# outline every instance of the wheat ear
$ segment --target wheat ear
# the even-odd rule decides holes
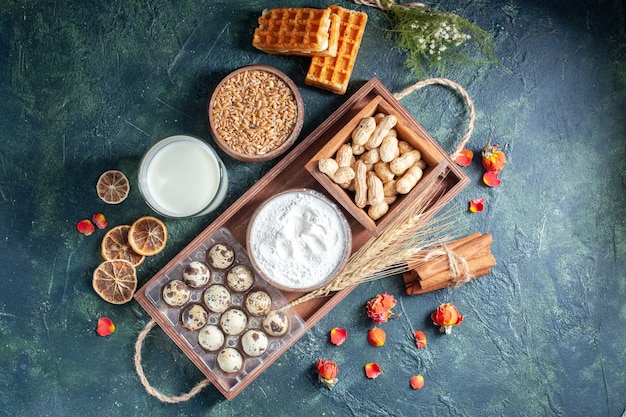
[[[284,308],[293,307],[316,298],[326,296],[330,294],[361,283],[395,275],[407,271],[410,265],[416,262],[429,249],[451,240],[449,233],[454,231],[454,215],[444,215],[434,219],[429,209],[439,195],[438,181],[434,181],[426,190],[415,198],[402,216],[387,228],[381,235],[372,237],[358,250],[351,257],[343,269],[333,281],[321,288],[312,291],[287,304]]]

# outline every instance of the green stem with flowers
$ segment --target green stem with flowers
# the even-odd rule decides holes
[[[394,35],[396,45],[408,53],[406,64],[419,78],[426,78],[427,70],[433,67],[441,74],[453,66],[490,63],[499,63],[493,52],[494,43],[492,35],[477,25],[454,13],[441,11],[428,7],[422,3],[412,3],[398,4],[390,0],[354,0],[355,3],[375,7],[385,11],[391,26],[390,32]],[[476,52],[485,58],[474,58]],[[474,51],[469,46],[470,42],[476,49]]]

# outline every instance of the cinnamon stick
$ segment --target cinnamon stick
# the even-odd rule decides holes
[[[443,247],[436,249],[435,255],[441,248],[442,254],[428,260],[422,260],[411,265],[412,269],[404,274],[405,287],[408,294],[421,294],[461,283],[466,279],[474,279],[489,274],[492,266],[496,266],[496,261],[491,253],[490,246],[493,240],[490,234],[482,234],[477,232],[447,244]],[[463,276],[456,276],[450,268],[450,255],[459,258],[452,261],[461,264],[462,268],[458,272]]]
[[[419,280],[415,280],[409,282],[406,286],[406,290],[407,294],[412,295],[417,295],[426,293],[445,288],[455,286],[456,284],[453,280],[449,280],[430,287],[424,288],[420,287]],[[481,271],[477,271],[475,275],[471,278],[474,279],[487,275],[491,272],[491,268]],[[405,274],[405,280],[407,274],[410,274],[414,271],[410,271]],[[409,280],[413,279],[411,277]]]
[[[445,245],[451,250],[455,250],[460,246],[482,235],[479,231],[448,243]],[[409,265],[409,269],[415,269],[424,264],[426,262],[422,260]]]
[[[453,247],[447,245],[446,251],[450,251],[460,258],[465,259],[468,263],[472,262],[472,266],[469,270],[479,269],[489,263],[492,259],[485,259],[485,262],[481,262],[482,258],[490,254],[490,246],[493,240],[491,234],[483,234],[468,240],[460,245]],[[441,280],[441,276],[450,273],[450,260],[448,254],[443,254],[413,269],[417,271],[419,278],[423,281],[427,281],[431,279]]]
[[[430,277],[426,280],[422,279],[419,280],[421,288],[429,288],[444,282],[455,281],[462,281],[468,277],[474,277],[479,271],[483,271],[489,269],[496,264],[495,259],[491,253],[487,253],[483,256],[479,256],[467,260],[467,274],[462,274],[465,276],[456,277],[452,276],[451,271],[444,271]]]

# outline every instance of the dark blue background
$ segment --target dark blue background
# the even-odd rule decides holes
[[[328,5],[322,1],[136,1],[114,2],[69,0],[52,2],[4,1],[0,11],[0,415],[6,416],[373,416],[540,416],[620,416],[626,407],[626,64],[623,3],[617,0],[553,1],[498,0],[444,1],[431,5],[460,14],[493,34],[501,65],[457,66],[440,75],[464,85],[477,107],[476,129],[468,147],[477,153],[489,137],[502,145],[509,159],[499,189],[482,186],[479,160],[465,170],[473,181],[456,199],[459,229],[492,233],[497,264],[492,274],[458,288],[413,297],[405,295],[400,276],[361,285],[231,403],[210,386],[187,402],[168,406],[146,393],[135,371],[132,358],[135,340],[149,318],[136,302],[117,307],[101,301],[91,288],[91,272],[99,262],[100,231],[86,238],[75,231],[76,222],[102,211],[113,226],[151,213],[141,200],[136,184],[137,163],[143,153],[158,139],[178,132],[197,135],[209,141],[204,109],[215,84],[227,73],[240,66],[258,63],[272,65],[287,73],[301,89],[307,112],[301,141],[368,79],[377,77],[394,93],[418,81],[404,66],[405,55],[387,36],[384,12],[342,1],[337,4],[367,12],[370,18],[347,96],[338,96],[303,85],[308,58],[270,56],[251,48],[251,35],[263,7]],[[224,157],[232,180],[227,200],[217,212],[199,219],[167,221],[171,238],[165,251],[139,267],[140,284],[145,282],[268,170],[273,164],[246,164]],[[443,147],[451,151],[465,131],[467,112],[457,94],[443,87],[426,87],[401,101]],[[145,342],[143,362],[150,382],[168,396],[186,392],[204,377],[161,330],[155,329]],[[364,336],[372,324],[364,315],[364,302],[384,290],[396,295],[400,317],[384,325],[389,340],[383,348],[369,347]],[[121,206],[107,206],[98,199],[93,188],[101,171],[116,168],[131,178],[131,195]],[[467,318],[450,336],[441,336],[429,320],[430,313],[442,302],[453,302]],[[334,359],[340,366],[339,383],[332,392],[318,385],[313,365],[318,358]],[[108,339],[93,333],[100,316],[111,316],[118,328]],[[327,343],[331,327],[346,327],[350,338],[339,348]],[[384,373],[375,381],[364,378],[363,364],[378,361]],[[428,349],[415,350],[411,332],[422,328],[428,336]],[[486,209],[477,215],[464,211],[468,200],[484,196]],[[407,380],[416,373],[424,374],[426,385],[421,391],[411,391]]]

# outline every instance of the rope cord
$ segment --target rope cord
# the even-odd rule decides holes
[[[141,352],[144,341],[148,334],[156,324],[155,320],[152,319],[139,334],[138,338],[135,344],[135,348],[134,361],[136,370],[142,384],[145,388],[147,392],[157,398],[161,401],[167,403],[177,403],[186,401],[192,398],[206,386],[210,385],[210,381],[207,379],[202,380],[191,389],[188,393],[177,396],[167,396],[161,393],[150,384],[146,377],[141,363],[142,359]]]
[[[455,285],[460,285],[470,281],[473,277],[470,272],[467,260],[465,258],[458,255],[452,250],[447,247],[447,245],[443,245],[441,248],[430,250],[422,261],[426,262],[440,256],[446,256],[448,260],[448,265],[451,277]]]
[[[470,139],[474,129],[475,117],[475,110],[473,102],[466,90],[460,85],[450,80],[443,78],[430,78],[418,82],[410,86],[399,92],[394,94],[395,99],[400,100],[415,91],[425,86],[438,84],[446,86],[458,92],[463,99],[468,109],[469,115],[469,119],[467,131],[450,157],[454,160],[467,144]]]

